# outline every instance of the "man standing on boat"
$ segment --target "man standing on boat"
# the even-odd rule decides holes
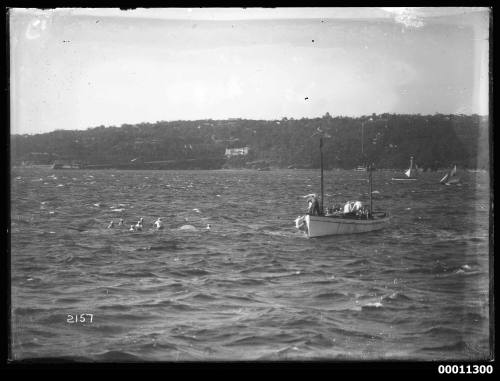
[[[321,215],[320,207],[319,205],[318,196],[315,194],[311,194],[308,201],[308,207],[307,214],[312,215]]]

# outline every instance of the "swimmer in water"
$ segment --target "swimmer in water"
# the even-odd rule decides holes
[[[109,229],[114,227],[114,222],[112,221],[110,221],[109,225],[106,227]]]
[[[118,225],[119,226],[123,226],[124,222],[124,220],[122,219],[120,219]]]
[[[135,231],[134,225],[130,225],[130,227],[129,231],[133,231],[131,232]]]
[[[206,229],[209,230],[211,229],[211,225],[209,224],[208,223]]]
[[[135,229],[138,231],[142,231],[143,227],[143,218],[140,218],[140,219],[135,226]]]
[[[159,229],[163,229],[163,223],[162,218],[158,218],[154,223],[155,228]]]

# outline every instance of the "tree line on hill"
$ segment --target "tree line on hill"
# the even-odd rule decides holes
[[[165,121],[108,127],[101,126],[84,130],[58,130],[47,133],[31,135],[11,135],[11,165],[32,164],[51,164],[56,160],[79,162],[87,166],[128,167],[139,168],[142,164],[168,163],[171,168],[196,168],[245,167],[248,163],[263,162],[278,168],[318,168],[320,164],[318,130],[328,134],[323,143],[324,167],[350,169],[371,161],[378,168],[402,169],[408,167],[410,155],[414,157],[417,165],[425,169],[435,170],[448,167],[454,164],[461,168],[489,169],[489,122],[487,117],[476,115],[435,115],[386,114],[358,117],[332,116],[327,113],[321,118],[266,120],[233,119],[227,120]],[[249,147],[248,155],[225,158],[227,148]]]

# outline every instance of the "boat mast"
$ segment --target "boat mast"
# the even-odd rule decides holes
[[[369,164],[367,169],[368,169],[369,176],[368,174],[369,180],[369,218],[371,218],[372,214],[372,166],[373,165]]]
[[[322,136],[320,136],[320,157],[321,177],[321,196],[320,207],[321,215],[323,215],[323,210],[324,212],[323,206],[324,188],[323,183],[324,185],[323,176],[323,154],[322,150],[323,144]]]
[[[362,121],[361,128],[361,151],[363,163],[363,165],[365,165],[364,152],[364,121]]]

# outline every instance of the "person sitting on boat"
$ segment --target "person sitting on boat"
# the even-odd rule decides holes
[[[363,205],[362,207],[358,209],[355,213],[358,218],[363,219],[368,219],[369,217],[369,209],[365,206]]]
[[[340,204],[335,204],[333,205],[327,209],[327,213],[325,214],[328,216],[337,216],[341,214],[342,214],[343,208],[344,207]]]
[[[344,214],[348,214],[352,212],[352,203],[349,201],[347,201],[344,206],[343,208],[343,212]]]
[[[359,211],[362,207],[363,206],[361,202],[359,201],[349,201],[345,203],[343,210],[343,214],[346,215],[355,215],[357,211]]]

